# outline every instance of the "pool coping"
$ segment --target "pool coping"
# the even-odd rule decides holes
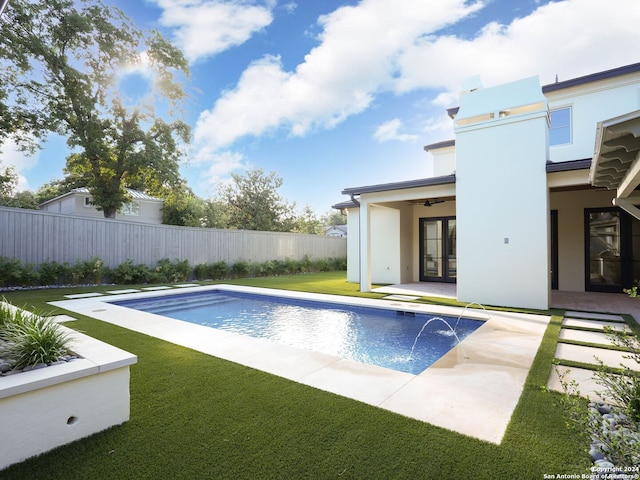
[[[475,309],[396,301],[221,284],[156,291],[150,291],[49,302],[54,306],[103,321],[310,386],[353,399],[466,435],[496,444],[500,444],[523,389],[526,378],[551,316]],[[414,375],[321,353],[280,345],[271,341],[197,325],[119,306],[111,302],[146,297],[154,297],[204,291],[222,290],[256,294],[407,312],[458,317],[463,311],[466,318],[485,320],[484,324],[422,373]]]

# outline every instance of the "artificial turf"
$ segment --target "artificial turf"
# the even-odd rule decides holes
[[[139,362],[131,367],[131,421],[0,471],[0,479],[296,479],[300,478],[373,479],[542,479],[545,475],[582,474],[590,465],[584,445],[566,428],[556,393],[544,391],[560,329],[561,317],[553,316],[501,445],[491,444],[335,395],[92,319],[82,317],[66,325],[137,355]],[[320,274],[241,281],[245,284],[356,296],[358,288],[345,282],[343,273]],[[47,311],[46,301],[61,300],[64,290],[45,290],[4,294],[14,305],[32,305]]]

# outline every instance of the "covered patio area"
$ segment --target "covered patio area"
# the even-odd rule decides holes
[[[615,293],[585,292],[576,292],[552,290],[551,295],[551,308],[555,308],[590,312],[627,314],[632,315],[636,322],[640,323],[640,298],[632,298],[625,294]],[[456,283],[420,282],[402,284],[390,285],[373,289],[374,292],[415,297],[429,296],[453,299],[457,298]]]

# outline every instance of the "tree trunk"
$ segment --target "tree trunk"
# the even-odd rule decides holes
[[[105,209],[103,210],[104,218],[111,219],[115,219],[116,217],[116,209],[111,208],[109,209]]]

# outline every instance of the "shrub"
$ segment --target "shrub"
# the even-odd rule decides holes
[[[334,271],[346,271],[347,269],[347,258],[345,257],[334,257],[336,258],[329,259],[329,260],[331,264],[331,270]]]
[[[13,364],[14,368],[19,369],[40,364],[46,364],[58,361],[62,357],[71,353],[68,346],[71,338],[51,318],[20,310],[13,311],[5,305],[1,307],[0,317],[4,317],[0,332],[0,346],[3,356],[9,359]]]
[[[225,261],[219,261],[208,266],[208,269],[207,269],[209,277],[214,280],[218,280],[223,279],[227,277],[229,273],[229,267]]]
[[[62,283],[62,278],[64,277],[65,267],[61,264],[54,261],[50,262],[44,262],[39,265],[39,269],[40,281],[42,285],[56,285]]]
[[[139,284],[146,283],[150,275],[149,269],[144,265],[140,264],[134,265],[132,259],[128,259],[123,263],[111,271],[112,279],[115,283],[124,284]]]
[[[15,258],[0,257],[0,287],[20,285],[23,275],[23,267],[21,261]]]
[[[316,271],[323,272],[330,271],[331,269],[331,264],[329,260],[330,259],[319,259],[314,262],[314,267]]]
[[[167,257],[158,261],[156,267],[150,275],[149,280],[155,283],[173,282],[174,283],[186,280],[191,272],[188,260],[171,262]]]
[[[287,266],[285,261],[279,260],[274,260],[273,262],[274,274],[277,275],[281,275],[287,273]]]
[[[284,261],[284,265],[285,271],[286,273],[291,274],[299,273],[301,268],[300,263],[295,260],[288,258]]]
[[[208,272],[209,273],[208,265],[204,263],[201,264],[199,264],[194,267],[194,275],[197,280],[204,280],[208,278],[209,278]]]
[[[308,255],[305,255],[302,260],[298,262],[298,270],[301,272],[311,272],[313,269],[313,263]]]
[[[240,261],[233,264],[231,268],[231,271],[234,277],[237,278],[247,277],[251,271],[249,263],[245,261]]]
[[[624,365],[620,371],[613,372],[605,367],[600,360],[600,367],[594,374],[594,381],[605,389],[597,394],[611,404],[611,412],[604,417],[595,405],[582,399],[576,381],[566,382],[565,375],[556,369],[564,390],[562,402],[568,420],[567,425],[583,437],[586,442],[592,441],[596,449],[618,467],[632,467],[640,464],[640,377],[638,373]],[[640,344],[637,337],[618,331],[614,331],[608,327],[604,329],[613,344],[630,352],[625,358],[634,360],[640,366]]]

